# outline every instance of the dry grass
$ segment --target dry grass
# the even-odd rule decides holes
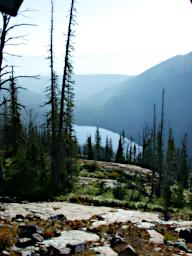
[[[2,225],[0,228],[0,252],[4,250],[6,250],[13,246],[16,242],[17,238],[17,225],[13,224],[15,225]]]

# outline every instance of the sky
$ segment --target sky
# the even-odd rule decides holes
[[[75,48],[72,59],[75,74],[117,74],[136,75],[165,60],[176,55],[185,54],[192,51],[192,6],[189,0],[83,0],[78,0],[76,6],[77,11],[76,16],[76,20],[77,24],[74,28],[76,37],[73,39]],[[24,27],[16,32],[19,34],[27,34],[27,44],[16,47],[9,47],[8,51],[24,56],[15,62],[20,64],[25,63],[21,70],[28,71],[32,70],[35,73],[45,74],[49,72],[48,61],[45,59],[48,54],[50,23],[50,0],[25,0],[20,9],[23,10],[28,8],[35,10],[28,13],[29,19],[22,16],[13,18],[13,23],[26,22],[35,23],[37,27]],[[63,65],[65,38],[67,30],[70,2],[69,0],[55,0],[55,21],[54,44],[56,67],[57,73],[62,73]],[[15,58],[10,61],[14,62]]]

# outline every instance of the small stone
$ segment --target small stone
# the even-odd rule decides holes
[[[119,256],[128,256],[126,255],[133,256],[137,256],[138,255],[135,250],[131,245],[129,245],[125,247],[119,254]]]
[[[54,237],[58,237],[61,236],[61,231],[57,230],[55,230],[54,235]]]
[[[58,214],[56,215],[50,216],[48,219],[48,220],[55,221],[57,220],[64,221],[68,218],[64,217],[66,216],[62,214]]]
[[[71,243],[66,245],[66,247],[70,248],[71,250],[71,252],[72,254],[81,253],[86,249],[86,245],[82,240],[82,242],[80,241],[76,243]]]
[[[96,218],[97,220],[101,221],[105,220],[104,217],[100,216],[102,215],[97,215]]]
[[[112,248],[118,245],[122,244],[126,244],[125,240],[120,236],[118,235],[114,235],[116,236],[112,237],[111,242],[111,246]]]
[[[71,255],[71,249],[69,248],[63,247],[65,248],[58,248],[60,249],[53,247],[55,246],[50,246],[46,249],[48,250],[43,254],[42,250],[40,253],[41,255],[45,255],[56,256],[54,255],[61,256],[67,256]]]
[[[21,220],[23,221],[25,218],[22,214],[16,214],[16,216],[12,218],[12,221],[16,221]]]
[[[186,251],[184,252],[189,252],[185,241],[184,239],[178,239],[174,245],[176,247],[180,249],[181,250]]]
[[[35,243],[37,242],[41,243],[39,242],[43,242],[44,238],[38,233],[34,233],[33,235],[32,233],[32,239]]]
[[[2,256],[9,256],[10,255],[9,252],[8,252],[4,250],[2,252]]]
[[[165,242],[167,243],[166,244],[169,246],[174,246],[175,244],[175,243],[169,240]]]
[[[157,247],[155,248],[154,249],[155,252],[159,252],[163,249],[161,247]]]
[[[88,228],[84,227],[79,230],[86,232],[88,230],[86,229]]]
[[[138,228],[145,229],[149,229],[147,230],[152,229],[156,226],[154,225],[156,224],[148,222],[144,221],[145,222],[139,223],[136,225]]]
[[[39,247],[39,251],[41,255],[47,255],[47,251],[48,251],[47,247],[44,245],[40,245]]]
[[[67,256],[71,255],[71,249],[69,248],[62,248],[64,249],[60,249],[58,252],[58,255],[61,256]]]
[[[99,246],[92,249],[92,250],[96,252],[97,253],[98,253],[103,256],[118,256],[118,254],[108,246]]]

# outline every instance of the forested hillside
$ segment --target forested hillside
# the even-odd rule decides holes
[[[192,118],[190,111],[192,87],[191,88],[192,72],[192,53],[188,54],[183,56],[177,56],[164,62],[137,76],[132,77],[125,82],[121,83],[113,89],[99,93],[96,96],[88,98],[86,102],[79,104],[77,109],[75,109],[75,119],[77,124],[92,125],[100,124],[100,126],[114,131],[119,132],[123,129],[125,130],[127,136],[132,136],[137,139],[139,134],[142,136],[142,131],[145,126],[149,126],[152,124],[153,114],[153,105],[156,104],[157,114],[157,118],[160,119],[161,99],[161,93],[163,88],[165,88],[165,118],[166,134],[168,134],[169,127],[172,127],[177,143],[186,131],[190,137],[191,135]]]

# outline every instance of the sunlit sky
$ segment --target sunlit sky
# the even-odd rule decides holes
[[[192,51],[192,6],[189,0],[78,0],[76,6],[77,11],[76,18],[78,25],[74,27],[76,36],[74,43],[75,48],[73,61],[74,65],[74,72],[78,74],[124,74],[133,75],[138,74],[160,62],[178,54],[185,54]],[[50,0],[24,0],[21,9],[37,9],[29,14],[31,18],[27,19],[21,18],[14,18],[17,22],[22,21],[36,23],[38,27],[30,27],[21,29],[23,34],[28,33],[28,40],[27,44],[13,49],[14,53],[20,53],[25,56],[36,56],[32,62],[33,70],[42,73],[48,73],[48,66],[46,59],[49,42],[50,20]],[[62,62],[64,54],[65,36],[67,29],[67,22],[66,17],[69,13],[69,0],[55,0],[55,31],[54,35],[56,62],[56,68],[58,73],[62,72]]]

